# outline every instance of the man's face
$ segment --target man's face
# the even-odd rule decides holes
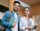
[[[29,9],[27,8],[25,8],[24,15],[27,16],[29,15]]]
[[[13,7],[14,10],[17,11],[21,8],[18,8],[21,6],[17,3],[15,3]]]

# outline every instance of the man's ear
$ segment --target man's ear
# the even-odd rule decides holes
[[[20,5],[19,9],[20,11],[21,7]]]
[[[20,10],[20,6],[19,9],[17,10]]]
[[[20,11],[20,8],[19,9]]]

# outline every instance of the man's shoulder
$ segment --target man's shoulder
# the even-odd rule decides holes
[[[6,11],[6,13],[9,13],[9,11]]]
[[[9,11],[4,12],[7,14],[9,14]]]

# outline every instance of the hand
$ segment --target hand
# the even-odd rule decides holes
[[[16,25],[16,23],[13,23],[13,29]]]
[[[40,25],[36,23],[37,28],[38,26]]]
[[[33,27],[25,27],[25,29],[33,29]]]
[[[34,29],[34,27],[27,27],[30,29]]]
[[[29,27],[25,27],[25,29],[29,29]]]
[[[32,29],[32,27],[27,27],[30,29]]]

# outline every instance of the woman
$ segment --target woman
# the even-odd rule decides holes
[[[24,11],[24,15],[21,19],[20,22],[20,26],[19,24],[20,28],[20,31],[35,31],[34,27],[35,25],[35,23],[32,18],[29,18],[30,10],[29,6],[28,8],[27,6]]]

